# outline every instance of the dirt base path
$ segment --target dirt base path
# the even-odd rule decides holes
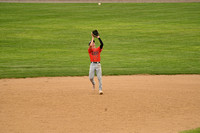
[[[134,76],[103,76],[103,87],[104,95],[98,95],[98,88],[96,85],[96,90],[92,90],[88,77],[72,77],[38,78],[14,79],[0,79],[0,129],[2,133],[85,133],[166,133],[176,133],[183,130],[200,127],[200,75],[173,75],[169,76],[163,75],[158,76],[142,75],[138,75]],[[94,80],[98,83],[97,79]]]

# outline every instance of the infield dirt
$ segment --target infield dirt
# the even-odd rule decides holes
[[[195,128],[200,126],[200,75],[159,75],[155,76],[147,75],[137,75],[133,76],[103,76],[103,87],[104,95],[98,95],[98,86],[96,86],[96,90],[92,90],[92,86],[89,81],[88,77],[61,77],[39,78],[13,79],[0,79],[0,129],[2,133],[78,133],[133,133],[177,133],[183,130]],[[98,83],[97,79],[94,80]]]

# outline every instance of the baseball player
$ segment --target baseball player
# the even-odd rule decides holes
[[[89,43],[88,53],[89,53],[91,63],[90,66],[89,74],[89,78],[93,86],[93,89],[95,89],[95,84],[94,79],[95,72],[96,70],[96,74],[99,82],[99,94],[101,95],[103,94],[102,87],[102,71],[100,61],[101,58],[100,57],[101,52],[103,48],[103,44],[104,45],[101,39],[100,38],[99,34],[93,35],[95,34],[91,33],[92,37],[92,39]],[[94,37],[98,38],[99,42],[100,42],[100,46],[97,48],[95,48],[95,42]]]

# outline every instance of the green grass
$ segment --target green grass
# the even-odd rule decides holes
[[[181,133],[200,133],[200,128],[196,128],[198,129],[189,130],[180,132]]]
[[[200,74],[200,3],[111,3],[104,3],[99,7],[96,3],[62,4],[20,3],[0,3],[0,78],[36,77],[49,76],[79,76],[88,75],[90,62],[88,52],[88,43],[91,39],[91,31],[95,29],[99,30],[102,39],[105,45],[101,55],[101,62],[104,75],[149,74]],[[100,43],[96,40],[98,45]]]

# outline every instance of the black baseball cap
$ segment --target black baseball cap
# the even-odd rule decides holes
[[[90,41],[88,45],[90,45],[91,41]],[[92,41],[95,42],[95,40]]]

